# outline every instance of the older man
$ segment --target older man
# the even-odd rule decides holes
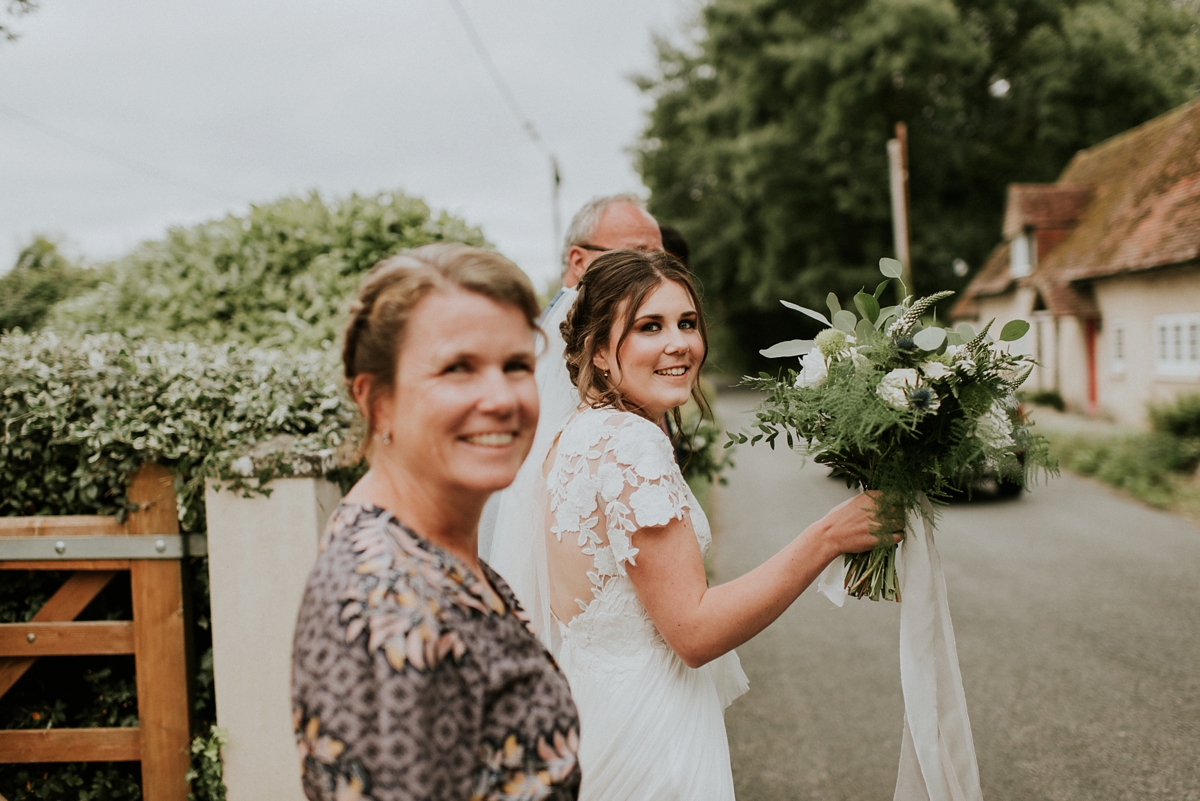
[[[549,648],[555,633],[551,623],[541,514],[545,511],[533,500],[540,497],[533,487],[541,479],[543,462],[560,429],[580,403],[580,395],[570,381],[563,356],[564,342],[558,330],[578,295],[576,287],[591,263],[603,252],[625,248],[663,251],[660,228],[637,195],[625,194],[592,199],[572,219],[565,238],[563,254],[563,287],[544,313],[541,323],[547,346],[539,356],[536,373],[541,412],[532,450],[512,486],[492,497],[484,511],[479,530],[480,555],[505,578],[531,618],[535,630]]]
[[[594,199],[579,210],[572,220],[566,234],[563,253],[563,287],[574,288],[590,264],[603,252],[619,249],[633,249],[660,251],[664,249],[659,225],[646,209],[644,201],[634,194],[620,194]]]

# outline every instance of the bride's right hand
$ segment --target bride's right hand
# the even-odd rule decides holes
[[[876,493],[862,492],[830,510],[819,522],[817,527],[822,535],[824,549],[830,561],[842,554],[862,552],[872,550],[880,544],[879,530],[880,524],[877,519]],[[903,522],[899,521],[893,524],[897,529],[891,533],[897,544],[903,537]]]

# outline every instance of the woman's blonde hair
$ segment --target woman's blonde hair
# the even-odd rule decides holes
[[[380,261],[365,277],[351,306],[344,337],[343,362],[345,380],[352,395],[354,378],[367,373],[372,378],[364,413],[366,428],[361,453],[367,455],[377,422],[373,419],[375,401],[393,391],[398,363],[409,321],[417,305],[432,292],[457,288],[480,294],[500,304],[518,308],[534,331],[538,330],[536,321],[539,311],[536,295],[529,279],[515,264],[495,252],[459,244],[439,243],[420,247]]]
[[[707,359],[708,337],[699,295],[690,276],[678,259],[666,253],[631,250],[617,250],[604,253],[591,264],[578,284],[578,296],[560,330],[566,344],[564,353],[570,378],[579,390],[583,402],[595,408],[609,406],[625,411],[640,411],[607,376],[596,369],[593,361],[596,353],[608,346],[611,337],[616,336],[615,353],[620,364],[619,349],[627,337],[638,310],[651,292],[665,281],[673,282],[687,291],[697,312],[697,327],[706,350],[697,367],[697,374]],[[692,396],[704,414],[711,417],[711,410],[698,380],[692,388]],[[678,430],[682,431],[679,412],[676,408],[673,413]]]

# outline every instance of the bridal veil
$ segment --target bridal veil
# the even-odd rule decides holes
[[[529,616],[535,633],[553,653],[558,633],[553,626],[549,603],[548,565],[544,536],[544,517],[547,499],[546,485],[542,472],[544,461],[555,439],[580,402],[578,391],[570,380],[563,356],[565,345],[559,329],[579,294],[573,289],[564,289],[540,323],[545,336],[545,348],[539,356],[536,371],[540,408],[539,421],[531,450],[511,486],[491,497],[480,522],[479,555],[506,581]]]

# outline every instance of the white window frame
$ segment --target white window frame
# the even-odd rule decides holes
[[[1156,375],[1175,378],[1200,378],[1200,313],[1158,315],[1153,320],[1153,346],[1155,370]]]
[[[1022,278],[1030,275],[1034,268],[1036,257],[1034,239],[1032,235],[1032,229],[1027,229],[1012,239],[1010,247],[1010,273],[1013,278]]]
[[[1109,334],[1110,366],[1113,373],[1122,374],[1126,371],[1126,356],[1129,346],[1126,327],[1124,321],[1120,319],[1114,319],[1107,324]]]

